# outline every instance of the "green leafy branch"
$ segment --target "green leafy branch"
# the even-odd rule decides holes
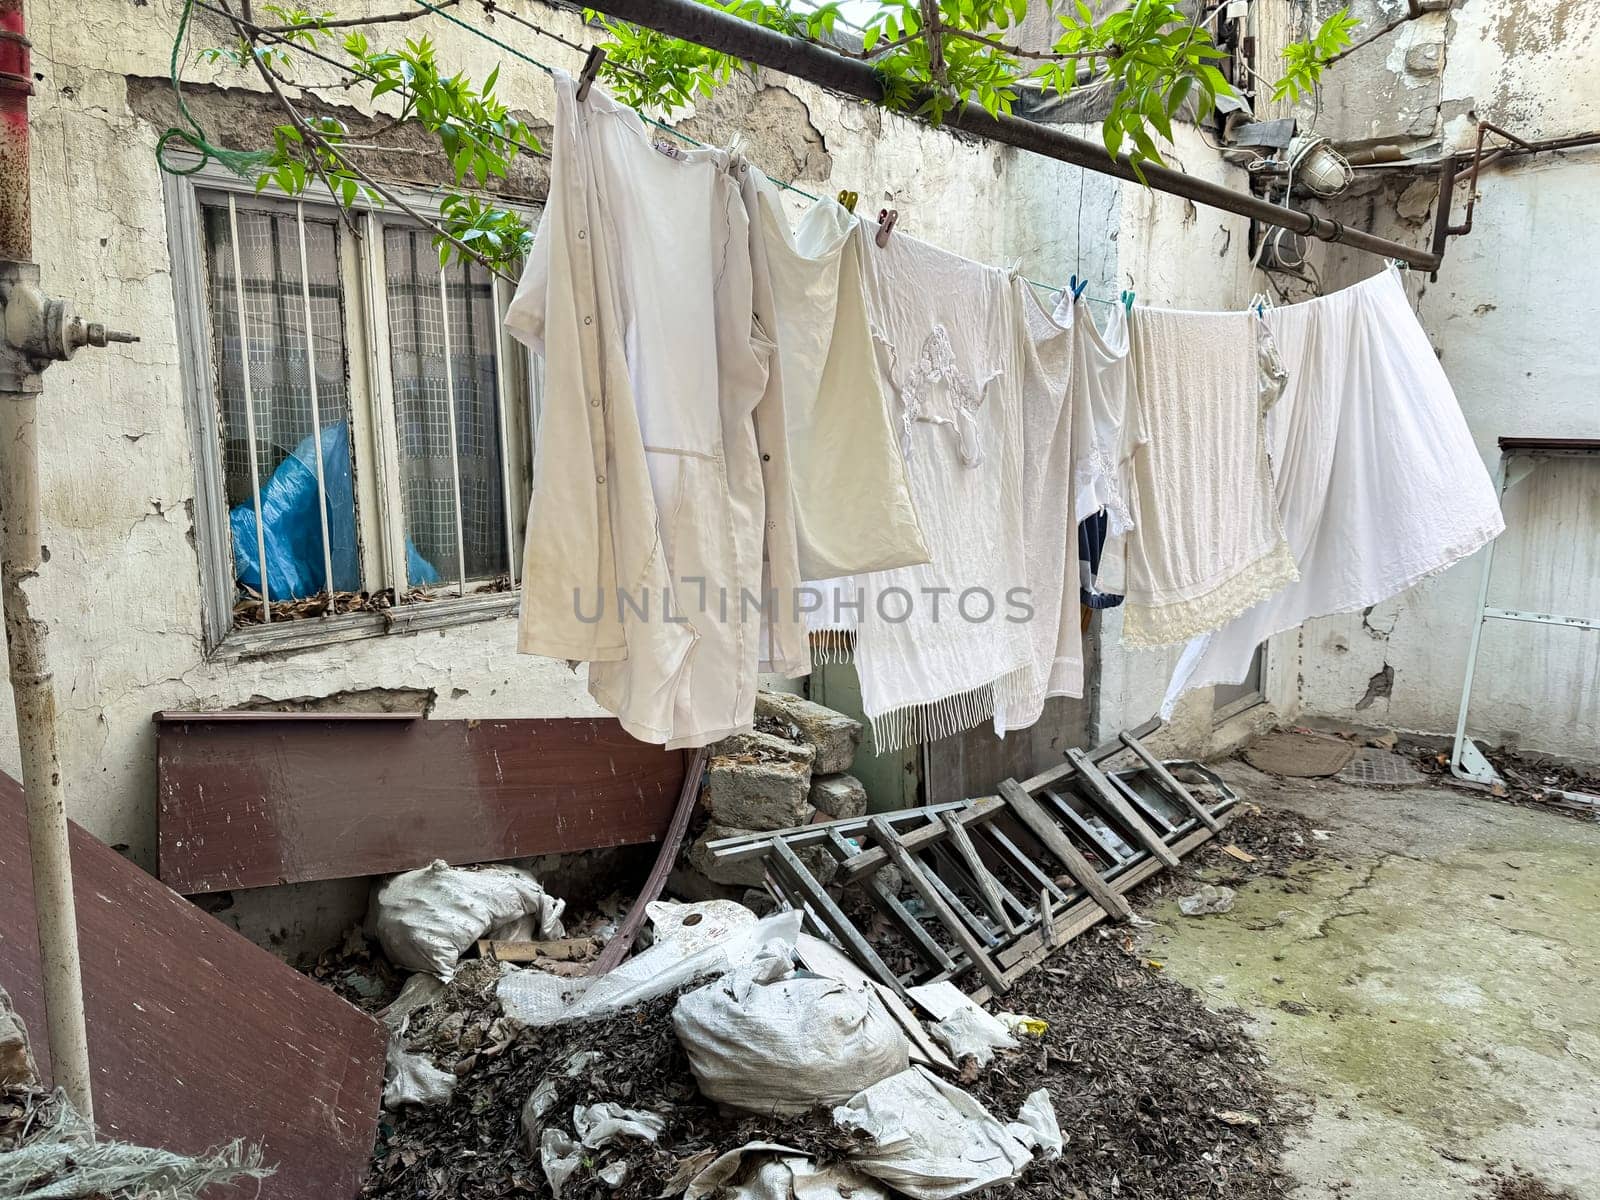
[[[1190,100],[1201,120],[1210,115],[1219,96],[1234,96],[1235,89],[1216,64],[1226,56],[1197,17],[1189,17],[1175,0],[1136,0],[1125,9],[1100,17],[1082,0],[1055,13],[1062,32],[1048,50],[1032,50],[1006,38],[1028,16],[1028,0],[882,0],[862,27],[859,50],[835,38],[838,3],[798,9],[791,0],[701,0],[713,8],[874,65],[888,108],[915,112],[937,123],[958,105],[974,102],[992,115],[1010,112],[1024,86],[1063,96],[1086,83],[1115,85],[1102,131],[1108,154],[1126,153],[1133,164],[1164,161],[1155,137],[1172,142],[1172,124]],[[712,50],[591,13],[607,34],[606,82],[629,104],[678,108],[726,83],[744,64]],[[1343,8],[1328,18],[1309,40],[1286,48],[1284,78],[1274,85],[1274,99],[1296,99],[1314,89],[1328,63],[1347,47],[1356,22]]]
[[[1276,101],[1287,99],[1295,103],[1314,92],[1325,68],[1352,44],[1352,34],[1359,24],[1358,20],[1350,15],[1347,8],[1341,8],[1329,16],[1309,40],[1288,45],[1284,52],[1284,75],[1273,87],[1272,98]]]
[[[511,164],[520,152],[544,153],[531,132],[495,95],[498,67],[480,83],[441,69],[433,41],[426,36],[405,40],[398,49],[375,48],[364,31],[352,28],[337,44],[322,23],[333,16],[274,6],[264,8],[283,24],[270,31],[235,18],[241,43],[224,49],[201,51],[201,61],[254,64],[291,119],[273,129],[273,145],[255,180],[258,192],[271,184],[288,195],[299,196],[318,180],[346,211],[362,201],[375,206],[391,203],[431,229],[441,265],[470,258],[503,275],[526,254],[533,236],[519,215],[469,192],[506,178]],[[441,200],[439,220],[427,219],[363,169],[351,152],[369,148],[383,136],[406,125],[419,125],[436,138],[451,167],[455,188]],[[367,143],[354,143],[346,125],[335,117],[301,113],[283,90],[292,85],[293,49],[338,66],[366,85],[371,99],[391,96],[400,102],[399,114],[365,134]]]

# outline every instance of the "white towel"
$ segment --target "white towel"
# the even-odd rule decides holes
[[[1125,540],[1125,576],[1118,582],[1102,562],[1102,588],[1124,594],[1123,644],[1132,648],[1176,644],[1217,628],[1298,577],[1277,512],[1265,444],[1265,414],[1282,387],[1268,331],[1254,313],[1193,313],[1139,308],[1132,318],[1134,401],[1140,407],[1139,422],[1149,439],[1133,453],[1133,528]]]
[[[1162,713],[1168,716],[1180,695],[1191,688],[1243,681],[1258,644],[1313,617],[1357,610],[1383,601],[1477,551],[1505,528],[1494,488],[1450,385],[1409,304],[1397,271],[1392,268],[1360,284],[1325,297],[1271,311],[1266,318],[1289,374],[1288,385],[1268,424],[1278,509],[1301,572],[1300,580],[1187,649],[1168,690]]]
[[[996,701],[993,727],[997,735],[1031,726],[1041,717],[1047,697],[1083,695],[1082,629],[1076,602],[1077,566],[1073,491],[1074,437],[1079,397],[1073,390],[1078,323],[1093,325],[1085,305],[1062,305],[1053,317],[1045,313],[1027,283],[1017,280],[1018,307],[1024,313],[1027,338],[1021,401],[1025,579],[1031,612],[1027,625],[1031,647],[1025,686],[1014,702]]]

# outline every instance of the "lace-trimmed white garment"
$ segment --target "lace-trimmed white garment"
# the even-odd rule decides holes
[[[1132,648],[1176,644],[1219,627],[1299,577],[1274,501],[1265,437],[1265,415],[1282,390],[1283,378],[1268,331],[1255,313],[1200,313],[1137,308],[1132,318],[1133,403],[1139,406],[1138,424],[1148,439],[1132,454],[1134,528],[1124,538],[1124,578],[1109,579],[1102,561],[1102,587],[1125,594],[1122,643]]]
[[[1027,333],[1021,401],[1025,572],[1032,617],[1027,623],[1031,649],[1025,688],[1016,698],[997,698],[993,723],[997,736],[1038,722],[1048,697],[1083,695],[1082,629],[1076,599],[1078,570],[1074,510],[1074,437],[1081,398],[1074,390],[1077,348],[1082,338],[1075,323],[1090,321],[1085,306],[1064,305],[1048,316],[1025,281],[1015,283]]]
[[[1186,650],[1163,705],[1166,715],[1186,689],[1244,680],[1258,644],[1315,617],[1355,611],[1381,602],[1476,552],[1505,528],[1495,490],[1443,370],[1409,304],[1398,273],[1391,268],[1349,289],[1268,312],[1266,318],[1289,373],[1288,387],[1267,421],[1279,510],[1301,579]]]
[[[882,374],[901,417],[913,500],[932,560],[927,564],[858,576],[838,586],[862,599],[862,609],[834,622],[826,612],[813,620],[813,629],[855,629],[855,659],[876,748],[883,751],[945,737],[992,719],[998,707],[1024,698],[1032,653],[1027,623],[1006,619],[1016,588],[1025,586],[1021,396],[1025,331],[1018,293],[1007,272],[958,257],[897,231],[881,249],[869,238],[863,255],[868,306]]]

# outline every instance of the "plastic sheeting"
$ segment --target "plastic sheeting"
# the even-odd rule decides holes
[[[328,589],[318,502],[316,439],[308,435],[259,486],[270,600],[309,597]],[[348,425],[341,421],[321,428],[321,451],[334,591],[360,591],[361,579]],[[236,505],[229,513],[237,582],[260,594],[262,589],[254,498]],[[419,554],[408,536],[405,545],[409,586],[429,586],[441,581],[437,569]]]

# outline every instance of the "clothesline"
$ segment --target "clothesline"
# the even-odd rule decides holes
[[[554,67],[540,61],[473,24],[426,0],[414,0],[420,7],[446,19],[533,67],[553,76]],[[641,120],[664,131],[697,148],[706,148],[706,143],[666,123],[639,112]],[[790,182],[774,178],[776,186],[813,202],[820,202],[820,197]],[[1058,294],[1068,292],[1069,288],[1024,277],[1027,284]],[[1084,294],[1083,298],[1092,302],[1114,307],[1122,302]],[[573,45],[567,39],[530,25],[528,27],[564,45]]]

